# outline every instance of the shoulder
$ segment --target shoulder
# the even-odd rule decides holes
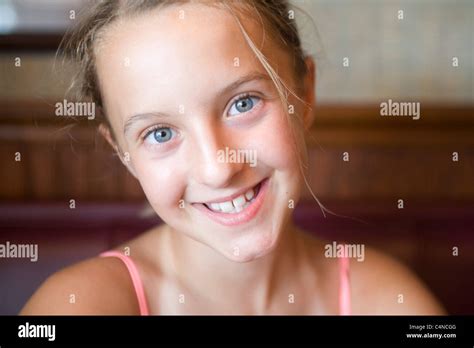
[[[138,305],[132,282],[126,267],[121,260],[115,257],[96,257],[78,263],[59,271],[46,279],[25,305],[20,314],[25,315],[99,315],[139,314]]]
[[[445,310],[426,286],[414,273],[401,263],[389,256],[370,248],[365,248],[365,258],[360,262],[355,259],[351,259],[350,266],[350,275],[351,281],[353,314],[400,315],[435,315],[446,314]]]

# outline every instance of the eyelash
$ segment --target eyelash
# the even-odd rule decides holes
[[[260,101],[255,104],[254,104],[251,110],[246,112],[240,113],[242,114],[246,114],[254,112],[255,106],[260,104],[260,102],[262,98],[254,94],[247,92],[240,95],[236,96],[232,102],[231,103],[231,108],[226,112],[228,113],[229,111],[235,103],[243,99],[252,98],[258,98],[259,100]],[[157,124],[150,127],[146,130],[145,130],[144,134],[141,138],[142,141],[144,141],[154,132],[159,129],[164,128],[168,128],[172,130],[173,128],[172,127],[165,124]],[[159,145],[157,146],[162,146],[166,145],[169,141],[166,142],[153,144],[154,146]],[[231,116],[234,117],[236,116]]]
[[[235,97],[234,99],[231,103],[231,108],[226,112],[228,113],[229,111],[235,103],[243,99],[251,98],[255,98],[259,99],[259,102],[255,103],[250,111],[244,112],[239,114],[244,114],[253,113],[255,110],[256,106],[260,104],[260,102],[262,99],[263,98],[255,94],[249,92],[245,92],[247,93],[244,93]],[[233,116],[231,117],[236,117],[234,116]]]

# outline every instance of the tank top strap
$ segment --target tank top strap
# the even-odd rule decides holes
[[[137,298],[139,306],[140,315],[149,315],[149,311],[144,290],[143,284],[136,266],[132,259],[128,256],[118,251],[105,251],[98,256],[103,257],[115,257],[120,259],[124,263],[127,268],[131,278]]]
[[[339,310],[341,315],[351,315],[351,301],[350,280],[350,275],[349,271],[350,267],[350,259],[347,257],[341,257],[339,260]]]

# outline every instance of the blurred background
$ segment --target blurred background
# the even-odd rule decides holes
[[[296,222],[319,237],[373,246],[403,261],[422,278],[452,314],[474,314],[472,298],[474,291],[474,23],[474,1],[404,0],[316,0],[312,1],[292,1],[306,52],[317,58],[317,105],[314,125],[307,137],[310,155],[310,184],[314,193],[328,209],[351,219],[323,213],[308,191],[295,211]],[[55,116],[55,103],[63,101],[75,68],[56,59],[56,50],[64,32],[78,20],[84,0],[0,0],[0,243],[38,244],[39,260],[0,258],[0,314],[16,314],[34,291],[48,275],[67,265],[106,250],[159,222],[159,218],[142,216],[145,198],[138,183],[128,173],[98,134],[95,122],[86,120],[74,121]],[[421,116],[418,121],[408,117],[380,117],[380,103],[388,100],[421,103]]]

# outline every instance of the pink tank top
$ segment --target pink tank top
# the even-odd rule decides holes
[[[140,311],[140,315],[149,315],[149,311],[143,285],[136,265],[130,257],[118,251],[107,251],[100,254],[101,257],[116,257],[123,261],[129,272],[136,293]],[[339,258],[339,309],[341,315],[350,315],[351,313],[350,291],[349,270],[349,258]]]

